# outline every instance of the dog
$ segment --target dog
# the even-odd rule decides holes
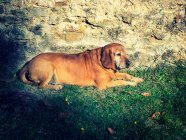
[[[42,88],[53,89],[57,90],[61,90],[64,84],[72,85],[85,86],[95,86],[100,90],[104,90],[111,87],[122,86],[135,86],[139,83],[144,81],[142,78],[135,77],[130,75],[126,73],[120,73],[119,70],[129,68],[130,62],[126,55],[125,47],[120,44],[116,43],[112,43],[102,47],[76,54],[54,53],[42,53],[38,55],[25,64],[20,71],[19,76],[21,81],[27,84],[36,85]],[[55,84],[50,84],[51,79],[55,79]]]

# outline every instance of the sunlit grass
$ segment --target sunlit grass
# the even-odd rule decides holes
[[[65,86],[61,91],[39,89],[22,83],[18,81],[10,84],[1,84],[1,93],[5,93],[7,91],[14,91],[21,92],[18,94],[31,94],[35,100],[31,100],[26,109],[30,109],[30,111],[26,110],[20,111],[19,103],[16,111],[15,106],[8,107],[12,103],[2,104],[0,102],[0,139],[6,140],[11,139],[91,139],[124,139],[128,140],[157,139],[176,139],[180,140],[185,139],[186,133],[186,96],[185,92],[186,82],[186,63],[182,61],[174,63],[176,65],[168,65],[164,64],[160,65],[155,68],[151,68],[128,72],[134,75],[145,79],[145,81],[136,87],[122,87],[110,88],[104,91],[99,91],[93,87]],[[140,94],[146,91],[152,95],[145,97]],[[108,128],[112,129],[113,133],[108,132]],[[152,116],[156,113],[155,117]]]

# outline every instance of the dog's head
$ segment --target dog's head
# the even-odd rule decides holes
[[[115,71],[122,69],[127,68],[130,66],[130,62],[127,57],[126,54],[125,48],[120,44],[116,43],[112,43],[107,45],[102,48],[101,59],[102,64],[105,68],[112,69]]]

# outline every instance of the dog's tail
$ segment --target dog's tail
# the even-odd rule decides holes
[[[28,63],[30,62],[28,62],[20,69],[22,70],[18,71],[18,75],[17,73],[19,79],[23,82],[28,84],[32,84],[32,80],[31,82],[28,77],[29,77],[28,74],[29,76],[28,69]]]

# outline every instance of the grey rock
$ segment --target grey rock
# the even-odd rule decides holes
[[[10,3],[12,1],[10,0],[0,0],[0,2],[5,3]]]
[[[56,16],[50,16],[49,18],[49,22],[47,22],[51,25],[55,25],[59,23],[59,18]]]
[[[44,17],[48,16],[49,10],[50,9],[44,8],[36,7],[34,8],[30,8],[28,12],[28,16],[31,17]]]
[[[20,27],[18,27],[14,26],[14,28],[13,26],[9,34],[11,38],[16,39],[24,39],[24,37],[25,37],[23,32]]]
[[[15,16],[11,15],[0,15],[0,21],[1,23],[10,24],[16,23],[19,19]]]
[[[3,14],[5,12],[5,8],[4,5],[0,4],[0,14]]]

